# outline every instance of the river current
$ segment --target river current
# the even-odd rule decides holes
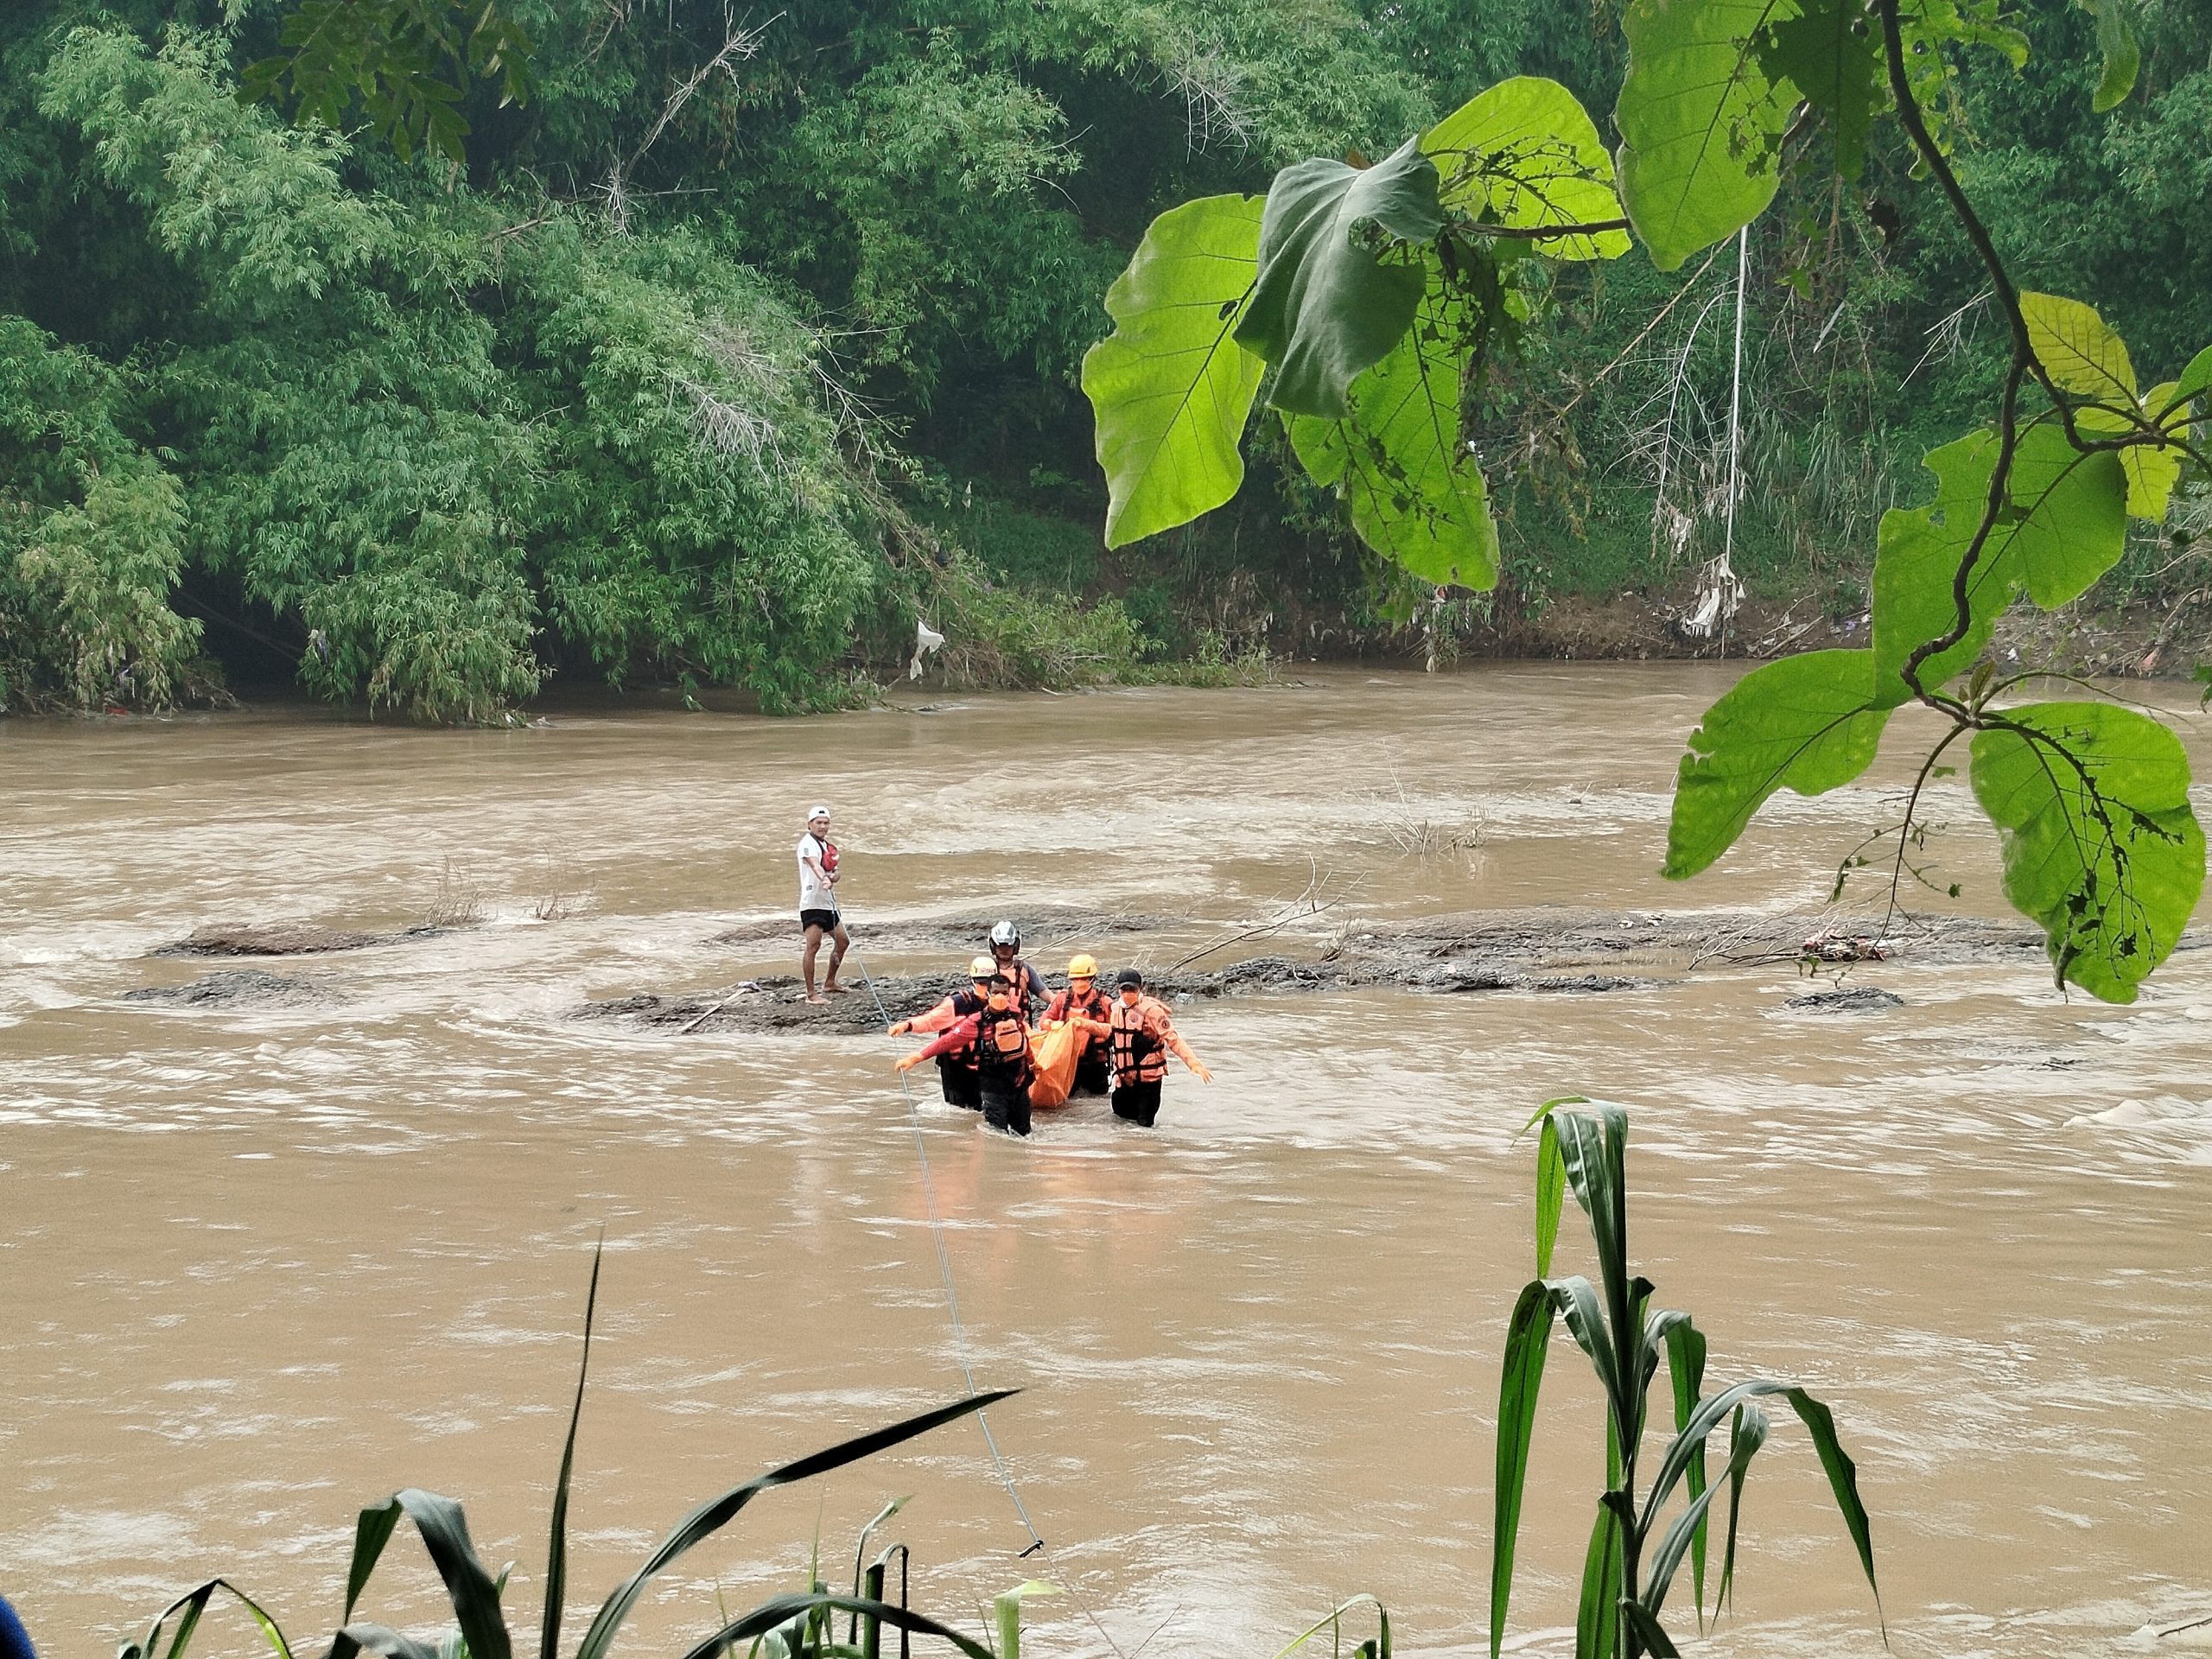
[[[1376,990],[1193,1000],[1177,1020],[1217,1082],[1175,1071],[1153,1134],[1080,1101],[1015,1145],[924,1096],[926,1188],[887,1039],[792,1033],[677,1034],[570,1017],[588,1000],[721,989],[795,966],[796,944],[715,944],[716,934],[788,915],[804,808],[832,804],[859,949],[877,972],[957,969],[957,958],[869,950],[870,920],[1082,908],[1172,921],[1095,948],[1168,963],[1317,892],[1335,926],[1375,931],[1440,912],[1554,904],[1639,912],[1821,904],[1837,860],[1894,810],[1917,723],[1903,715],[1872,777],[1815,802],[1783,797],[1716,870],[1683,886],[1657,877],[1675,758],[1728,670],[1548,664],[1426,677],[1333,670],[1261,689],[956,697],[804,721],[580,706],[523,731],[442,733],[285,713],[0,727],[0,1586],[50,1656],[102,1654],[176,1592],[220,1572],[258,1596],[307,1652],[337,1623],[356,1510],[407,1484],[461,1498],[518,1629],[531,1630],[594,1241],[607,1246],[572,1512],[569,1631],[690,1504],[772,1464],[964,1391],[928,1214],[934,1198],[976,1382],[1024,1389],[990,1423],[1049,1559],[1037,1555],[972,1421],[756,1505],[656,1583],[623,1640],[627,1653],[682,1651],[732,1609],[801,1582],[815,1541],[834,1580],[862,1522],[897,1495],[921,1605],[973,1629],[978,1601],[1033,1576],[1074,1592],[1032,1605],[1033,1651],[1267,1656],[1338,1598],[1374,1592],[1408,1649],[1471,1654],[1486,1645],[1493,1425],[1505,1317],[1531,1266],[1531,1111],[1571,1090],[1629,1103],[1632,1249],[1663,1303],[1692,1310],[1712,1342],[1709,1377],[1793,1376],[1833,1404],[1870,1510],[1891,1652],[2017,1659],[2171,1650],[2212,1603],[2212,950],[2182,951],[2129,1008],[2058,995],[2040,961],[1857,968],[1903,1004],[1866,1014],[1793,1013],[1794,968],[1715,965],[1605,995]],[[1751,1477],[1735,1602],[1709,1653],[1877,1656],[1881,1627],[1804,1433],[1785,1414]],[[1565,1653],[1603,1457],[1596,1387],[1562,1335],[1536,1433],[1510,1646]],[[335,954],[237,964],[149,956],[203,925],[304,920],[374,933],[438,918],[474,924]],[[1968,912],[2001,914],[1994,848],[1955,779],[1938,785],[1935,855]],[[385,1623],[435,1626],[442,1601],[420,1545],[398,1539],[363,1605]],[[129,998],[245,966],[302,982],[276,999],[201,1005]],[[224,1613],[195,1650],[245,1655],[259,1637]],[[2179,688],[2164,692],[2205,776],[2212,747]],[[1590,1261],[1571,1207],[1560,1266]]]

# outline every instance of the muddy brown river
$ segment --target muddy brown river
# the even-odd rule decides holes
[[[517,1562],[509,1618],[531,1630],[593,1240],[606,1231],[599,1339],[578,1446],[569,1633],[686,1507],[771,1464],[963,1391],[915,1144],[887,1039],[824,1028],[678,1030],[578,1009],[637,996],[702,999],[794,968],[792,843],[810,801],[834,805],[848,906],[870,969],[895,979],[957,967],[944,918],[1033,915],[1048,969],[1077,944],[1160,968],[1317,896],[1323,913],[1223,945],[1201,969],[1267,952],[1306,961],[1450,913],[1558,906],[1634,928],[1664,912],[1818,910],[1836,859],[1894,807],[1912,717],[1863,787],[1777,804],[1719,868],[1685,887],[1656,877],[1675,757],[1726,670],[1507,666],[1440,677],[1330,671],[1274,688],[957,698],[805,721],[578,708],[524,731],[435,733],[282,714],[0,728],[0,1575],[47,1655],[99,1656],[178,1589],[226,1573],[316,1652],[337,1621],[356,1510],[410,1484],[461,1497],[486,1560]],[[1802,1379],[1834,1404],[1870,1508],[1891,1652],[2016,1658],[2178,1650],[2212,1602],[2212,950],[2182,951],[2131,1008],[2058,995],[2034,952],[1945,957],[1903,948],[1847,979],[1903,1000],[1859,1014],[1789,1009],[1810,986],[1792,966],[1648,954],[1619,990],[1340,988],[1184,998],[1177,1020],[1217,1082],[1175,1072],[1153,1134],[1080,1101],[1017,1145],[924,1096],[922,1134],[976,1380],[1026,1390],[989,1421],[1050,1560],[1038,1556],[971,1421],[756,1506],[656,1584],[622,1641],[626,1654],[681,1652],[735,1607],[796,1584],[894,1495],[923,1604],[973,1629],[978,1600],[1035,1575],[1077,1593],[1033,1604],[1033,1651],[1267,1656],[1338,1598],[1373,1591],[1408,1649],[1471,1654],[1485,1645],[1494,1420],[1503,1325],[1530,1264],[1531,1150],[1515,1133],[1543,1098],[1576,1090],[1630,1103],[1631,1245],[1645,1272],[1709,1332],[1714,1381],[1763,1371]],[[1704,1649],[1717,1655],[1880,1655],[1881,1630],[1802,1429],[1785,1415],[1751,1478],[1735,1610]],[[1567,1655],[1602,1455],[1597,1390],[1562,1336],[1537,1433],[1511,1646]],[[397,937],[322,955],[214,961],[150,954],[200,928],[286,922]],[[1967,915],[2001,916],[1994,851],[1953,779],[1936,854]],[[364,1603],[370,1617],[429,1630],[443,1603],[419,1545],[400,1538]],[[203,1628],[207,1653],[249,1654],[259,1639],[229,1612]],[[2212,773],[2205,728],[2185,727],[2200,777]],[[1561,1267],[1589,1262],[1571,1211]]]

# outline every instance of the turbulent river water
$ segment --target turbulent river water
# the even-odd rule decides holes
[[[963,1391],[915,1145],[886,1039],[807,1031],[696,1032],[573,1017],[588,1001],[721,991],[795,966],[795,938],[716,939],[789,915],[798,817],[817,797],[834,805],[859,945],[879,974],[938,970],[967,950],[869,948],[871,925],[1081,909],[1172,921],[1095,942],[1103,958],[1166,964],[1318,891],[1332,906],[1303,936],[1247,939],[1208,959],[1318,951],[1327,930],[1382,933],[1436,912],[1558,904],[1622,912],[1820,906],[1837,858],[1889,814],[1904,761],[1816,803],[1784,798],[1719,868],[1685,887],[1656,877],[1675,757],[1725,670],[1540,665],[1435,677],[1332,671],[1281,687],[961,699],[799,721],[581,708],[523,731],[435,733],[282,715],[0,728],[0,1582],[50,1655],[96,1655],[180,1589],[220,1571],[257,1594],[305,1648],[335,1624],[356,1510],[410,1484],[461,1497],[486,1560],[517,1561],[510,1621],[531,1630],[593,1242],[605,1230],[599,1337],[578,1446],[569,1630],[689,1504],[772,1463]],[[1708,963],[1606,995],[1371,989],[1190,999],[1178,1021],[1217,1081],[1175,1073],[1151,1135],[1079,1102],[1017,1145],[925,1098],[920,1121],[977,1382],[1023,1388],[990,1421],[1051,1560],[1036,1557],[972,1422],[756,1506],[656,1583],[624,1650],[681,1651],[732,1607],[793,1586],[893,1495],[924,1605],[973,1626],[977,1600],[1036,1575],[1077,1592],[1032,1605],[1038,1651],[1121,1649],[1264,1657],[1338,1598],[1373,1591],[1408,1649],[1471,1653],[1484,1643],[1497,1369],[1507,1312],[1530,1266],[1531,1109],[1572,1090],[1631,1104],[1632,1247],[1645,1272],[1710,1333],[1713,1376],[1794,1376],[1830,1401],[1860,1469],[1894,1653],[2024,1656],[2166,1651],[2204,1633],[2153,1634],[2212,1613],[2212,950],[2183,951],[2126,1009],[2056,995],[2038,956],[1916,963],[1910,945],[1852,976],[1904,1000],[1865,1014],[1794,1012],[1795,968]],[[1802,1432],[1785,1416],[1751,1482],[1736,1605],[1709,1652],[1878,1655],[1878,1619]],[[1595,1386],[1562,1336],[1536,1438],[1513,1644],[1564,1654],[1603,1452]],[[316,957],[218,964],[149,954],[204,925],[300,920],[374,933],[475,912],[476,924]],[[1968,912],[2001,914],[1994,852],[1955,780],[1939,785],[1937,857]],[[442,1603],[419,1546],[400,1540],[364,1604],[369,1617],[429,1627]],[[202,1002],[130,998],[245,967],[280,982]],[[242,1655],[258,1639],[228,1616],[201,1638]],[[1589,1260],[1571,1212],[1561,1265]]]

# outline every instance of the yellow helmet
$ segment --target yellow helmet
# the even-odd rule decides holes
[[[1067,966],[1067,973],[1070,978],[1096,978],[1097,971],[1096,960],[1090,953],[1078,953],[1071,957]]]
[[[996,976],[998,969],[995,958],[985,955],[978,955],[970,961],[970,976],[974,979],[989,979]]]

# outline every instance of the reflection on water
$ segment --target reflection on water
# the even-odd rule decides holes
[[[1442,680],[1347,673],[1269,690],[1006,699],[800,722],[580,713],[529,733],[421,733],[290,719],[0,727],[10,794],[0,904],[0,1579],[54,1654],[92,1653],[185,1584],[231,1571],[311,1641],[337,1613],[354,1509],[408,1483],[462,1496],[486,1558],[519,1560],[510,1616],[528,1624],[592,1239],[607,1229],[601,1336],[581,1442],[571,1586],[581,1610],[692,1501],[772,1461],[960,1389],[912,1135],[881,1041],[775,1035],[678,1039],[561,1018],[588,996],[720,989],[783,955],[708,943],[729,923],[785,912],[797,812],[817,795],[836,806],[862,950],[868,916],[1073,904],[1187,918],[1146,950],[1169,961],[1327,874],[1351,926],[1486,905],[1815,903],[1835,857],[1881,815],[1896,772],[1764,820],[1719,871],[1685,889],[1655,878],[1674,755],[1719,677],[1673,667],[1503,669]],[[1859,1018],[1785,1013],[1789,969],[1732,972],[1610,996],[1345,995],[1199,1003],[1180,1019],[1220,1081],[1174,1080],[1154,1136],[1079,1103],[1015,1147],[925,1103],[930,1160],[978,1380],[1026,1388],[993,1421],[1039,1531],[1114,1637],[1262,1656],[1334,1598],[1375,1590],[1418,1649],[1475,1651],[1485,1629],[1491,1429],[1503,1319],[1529,1266],[1528,1112],[1569,1089],[1630,1099],[1642,1265],[1712,1333],[1715,1375],[1793,1374],[1836,1403],[1872,1513],[1893,1647],[1906,1655],[2134,1652],[2138,1627],[2211,1611],[2212,953],[2184,953],[2132,1009],[2060,1000],[2032,967],[1864,969],[1905,1006]],[[716,1599],[781,1589],[897,1492],[929,1604],[956,1614],[1036,1568],[972,1427],[957,1426],[879,1465],[767,1500],[667,1578],[628,1641],[641,1654],[710,1629]],[[1868,1601],[1802,1436],[1784,1424],[1751,1493],[1747,1560],[1719,1654],[1879,1652]],[[203,923],[299,918],[374,930],[419,921],[443,884],[479,901],[485,925],[428,939],[269,965],[320,998],[264,1008],[162,1008],[120,999],[210,969],[144,953]],[[1562,1345],[1537,1446],[1515,1622],[1529,1650],[1564,1653],[1598,1468],[1596,1394]],[[410,1544],[371,1599],[380,1617],[431,1621],[436,1582]],[[1970,908],[1996,909],[1993,848],[1961,829],[1942,852]],[[1051,1650],[1103,1646],[1065,1601],[1035,1609]],[[1032,763],[1040,742],[1099,746],[1073,779]],[[562,884],[589,890],[577,914],[536,920]],[[1402,856],[1402,830],[1426,822],[1441,851]]]

